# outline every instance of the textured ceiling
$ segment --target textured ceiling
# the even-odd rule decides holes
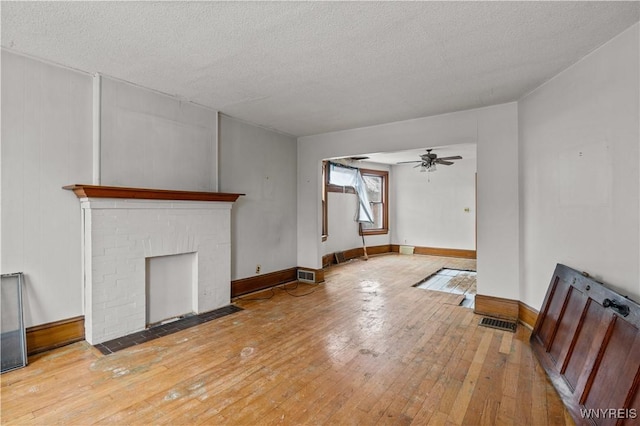
[[[639,20],[640,2],[209,2],[2,2],[2,46],[84,71],[102,73],[186,99],[263,126],[298,136],[353,128],[514,101]]]

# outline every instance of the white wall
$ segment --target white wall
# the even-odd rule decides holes
[[[513,103],[492,107],[344,131],[298,138],[298,265],[318,269],[321,265],[321,162],[323,158],[340,157],[375,152],[383,152],[466,143],[476,143],[478,152],[478,293],[517,299],[519,271],[518,266],[518,208],[517,105]]]
[[[90,183],[92,178],[92,81],[89,75],[54,66],[2,50],[2,191],[1,204],[2,214],[1,273],[25,272],[25,319],[26,327],[82,315],[81,234],[81,215],[78,200],[72,192],[63,190],[62,186],[75,183]]]
[[[267,130],[226,116],[220,115],[220,191],[242,193],[247,194],[239,198],[232,208],[232,280],[256,276],[256,265],[261,265],[261,274],[296,267],[296,262],[296,138]]]
[[[456,160],[454,166],[438,166],[435,172],[420,172],[413,164],[393,166],[393,178],[390,190],[394,195],[392,228],[393,232],[392,244],[428,247],[475,250],[475,185],[476,159],[465,157],[461,160]],[[466,213],[465,208],[470,209]]]
[[[562,263],[579,270],[587,272],[633,298],[640,301],[639,242],[640,146],[639,121],[639,23],[632,27],[519,101],[519,113],[521,186],[522,266],[521,296],[524,302],[535,308],[540,307],[555,264]]]
[[[100,178],[103,185],[201,191],[215,191],[217,186],[217,112],[212,110],[137,86],[102,77]]]
[[[519,300],[519,209],[517,103],[511,103],[478,110],[477,207],[477,286],[479,294]]]
[[[355,210],[359,201],[356,194],[346,193],[339,193],[329,192],[327,195],[327,209],[328,231],[327,240],[322,243],[322,255],[332,253],[362,246],[362,241],[358,231],[358,223],[354,221]]]
[[[328,213],[328,236],[326,241],[322,243],[322,255],[350,249],[362,247],[362,238],[359,233],[359,228],[358,223],[354,219],[358,206],[358,200],[356,194],[329,192],[327,196],[328,201],[327,205]],[[371,246],[384,245],[390,244],[391,238],[391,233],[379,235],[371,235],[365,236],[365,243],[367,247]],[[390,167],[382,164],[366,162],[359,162],[358,167],[366,169],[381,170],[389,171]],[[392,211],[393,195],[388,199],[390,221],[392,218]],[[390,172],[389,180],[391,184],[394,179]]]
[[[23,56],[2,49],[2,228],[1,273],[23,271],[25,275],[25,318],[27,327],[83,315],[80,202],[72,192],[61,189],[64,185],[93,182],[93,84],[91,75]],[[99,160],[103,185],[115,185],[210,191],[217,186],[217,112],[155,92],[125,83],[103,78],[102,96],[102,142]]]

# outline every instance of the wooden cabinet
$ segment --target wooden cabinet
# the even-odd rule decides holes
[[[531,337],[531,344],[535,354],[569,410],[577,424],[611,425],[616,424],[640,424],[640,331],[640,305],[617,293],[589,277],[559,263],[556,268]]]

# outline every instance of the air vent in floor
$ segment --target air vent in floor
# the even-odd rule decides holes
[[[515,332],[517,325],[515,322],[507,321],[491,318],[483,317],[479,324],[479,325],[483,326],[502,330],[506,331]]]

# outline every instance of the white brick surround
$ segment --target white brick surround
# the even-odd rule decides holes
[[[120,199],[100,198],[80,198],[83,216],[83,247],[85,318],[85,336],[88,343],[95,344],[143,330],[146,326],[145,258],[152,257],[196,252],[197,261],[195,301],[196,313],[206,312],[230,304],[230,213],[233,202],[179,201]],[[192,285],[192,283],[176,283],[176,285]]]

